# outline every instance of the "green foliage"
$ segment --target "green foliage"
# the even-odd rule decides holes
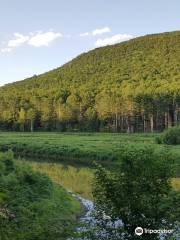
[[[60,187],[55,186],[45,174],[35,172],[29,167],[17,164],[13,160],[13,155],[11,151],[6,153],[0,153],[0,164],[1,168],[0,183],[0,239],[7,240],[33,240],[31,239],[41,240],[48,239],[52,240],[57,239],[65,239],[72,234],[73,226],[75,220],[75,216],[80,210],[80,205],[77,201],[67,194],[67,192]]]
[[[176,145],[180,144],[180,126],[177,126],[173,127],[164,131],[162,136],[161,138],[161,142],[169,145]]]
[[[82,54],[63,66],[38,76],[34,76],[28,79],[4,86],[0,88],[0,123],[1,129],[12,130],[31,131],[35,130],[62,131],[106,131],[137,132],[142,131],[146,132],[155,130],[160,131],[166,127],[170,127],[175,123],[180,121],[180,114],[179,110],[180,102],[180,30],[176,32],[157,34],[136,38],[122,43],[93,50],[87,53]]]
[[[15,150],[16,156],[22,156],[33,159],[30,163],[34,169],[48,174],[56,183],[61,184],[65,187],[81,194],[86,197],[91,197],[91,183],[93,176],[94,170],[82,167],[82,165],[87,167],[94,160],[101,162],[109,169],[116,170],[118,175],[119,167],[128,153],[134,158],[140,159],[140,155],[145,156],[142,150],[146,145],[154,148],[154,155],[159,159],[169,146],[157,145],[154,142],[154,138],[161,135],[157,134],[117,134],[83,133],[70,134],[70,133],[63,134],[55,133],[4,133],[0,132],[0,149],[4,151],[7,149],[11,149]],[[21,220],[25,222],[27,226],[30,225],[30,230],[25,239],[40,239],[55,239],[61,236],[60,239],[66,239],[66,236],[70,235],[71,229],[69,225],[73,226],[75,215],[79,210],[79,203],[72,198],[61,188],[52,186],[52,190],[49,196],[48,191],[49,187],[44,189],[43,182],[47,177],[40,178],[43,184],[39,182],[39,174],[33,174],[29,167],[24,166],[22,169],[26,177],[21,172],[16,170],[21,180],[22,188],[20,187],[16,177],[12,180],[12,191],[15,189],[17,193],[15,195],[12,193],[12,202],[16,204],[15,207],[18,207],[18,201],[23,205],[26,201],[26,206],[19,209],[23,211]],[[1,181],[1,176],[9,172],[13,173],[15,169],[27,164],[23,161],[18,161],[18,165],[11,161],[13,157],[12,151],[5,154],[0,153],[0,183]],[[176,177],[178,173],[180,152],[178,146],[171,146],[169,150],[168,160],[173,159],[175,163],[172,168],[176,170]],[[4,206],[9,198],[8,192],[0,189],[0,206]],[[173,185],[174,189],[179,190],[179,178],[173,178]],[[172,194],[168,201],[171,202],[164,205],[168,206],[176,196],[176,195]],[[0,213],[3,217],[3,222],[6,217],[6,212],[9,208]],[[174,211],[172,211],[171,217],[175,216],[174,212],[178,211],[178,206],[175,205]],[[150,150],[146,152],[148,160],[152,154]],[[21,195],[19,189],[23,190],[24,199]],[[36,180],[39,183],[36,189],[35,184]],[[30,198],[32,205],[27,203]],[[27,231],[26,226],[22,224],[23,228]],[[29,237],[32,232],[33,238]],[[35,198],[36,200],[32,202],[32,198]],[[75,167],[66,166],[69,164]],[[7,213],[14,214],[14,211]],[[42,195],[39,197],[38,191]],[[53,163],[54,160],[58,162]]]
[[[122,162],[120,168],[114,172],[110,172],[101,167],[98,168],[95,174],[94,195],[97,210],[99,214],[98,218],[101,228],[104,228],[109,234],[109,239],[116,239],[117,234],[121,235],[118,239],[133,239],[131,240],[139,239],[139,236],[136,236],[134,231],[136,227],[141,226],[142,228],[153,229],[176,229],[178,219],[180,219],[180,210],[179,206],[180,196],[180,192],[173,191],[169,181],[172,173],[170,164],[171,158],[169,154],[161,151],[155,152],[152,147],[145,147],[139,148],[135,147],[131,148],[127,147],[122,153]],[[109,227],[107,224],[107,219],[103,219],[104,213],[111,217],[111,220],[114,221],[118,219],[122,220],[123,225],[118,228]],[[159,239],[158,235],[143,235],[143,239]]]
[[[121,161],[121,150],[127,145],[136,145],[137,147],[145,144],[152,145],[156,150],[160,149],[165,150],[169,146],[162,145],[158,145],[154,143],[154,138],[161,135],[157,134],[119,134],[111,133],[113,134],[103,133],[31,133],[6,133],[0,132],[0,151],[7,151],[8,149],[12,149],[16,156],[24,157],[33,160],[43,160],[51,162],[54,161],[60,162],[65,164],[85,166],[92,166],[93,161],[95,160],[109,168],[116,168]],[[180,149],[176,146],[172,146],[169,150],[174,160],[173,167],[175,171],[174,176],[179,176],[180,165],[179,161],[180,157]]]
[[[157,136],[156,138],[155,136],[155,142],[158,144],[162,144],[162,140],[161,136]]]
[[[30,164],[34,170],[45,173],[55,182],[60,185],[71,191],[79,194],[85,198],[90,199],[92,199],[92,191],[91,187],[93,178],[93,172],[95,172],[91,169],[78,166],[76,167],[69,165],[63,165],[59,163],[46,162],[28,161],[28,164]],[[26,163],[23,161],[19,161],[24,164]]]
[[[180,192],[180,179],[177,178],[173,178],[172,180],[172,184],[173,188],[177,191],[179,190]]]
[[[165,149],[169,146],[162,145],[158,145],[154,143],[154,138],[161,135],[157,134],[119,134],[97,133],[36,133],[4,133],[0,132],[0,151],[7,151],[8,149],[12,149],[16,156],[19,156],[37,160],[55,161],[67,163],[72,164],[76,164],[84,166],[92,166],[92,162],[95,160],[109,168],[115,168],[119,163],[121,158],[120,156],[121,150],[124,145],[142,145],[146,144],[151,145],[156,149]],[[180,168],[179,160],[180,156],[180,149],[176,146],[171,146],[170,151],[173,157],[174,161],[174,167],[176,171],[175,176],[179,176]]]

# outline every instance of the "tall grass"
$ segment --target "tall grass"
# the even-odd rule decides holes
[[[85,165],[91,164],[92,160],[113,162],[118,159],[119,155],[119,149],[125,144],[142,144],[144,143],[153,144],[153,135],[137,134],[130,135],[126,134],[85,134],[78,134],[43,133],[4,133],[0,133],[0,150],[6,150],[10,148],[14,151],[15,154],[20,156],[38,158],[58,160],[70,160],[81,162]]]
[[[172,178],[172,184],[173,188],[177,191],[180,191],[180,178]]]
[[[93,171],[92,169],[84,168],[78,168],[71,166],[63,166],[62,164],[56,163],[47,163],[32,161],[28,161],[28,164],[30,164],[34,170],[48,174],[54,182],[61,185],[67,189],[71,191],[75,192],[86,198],[91,199],[92,199],[92,187],[93,175]],[[18,160],[23,164],[24,164],[24,160]]]
[[[70,163],[71,165],[76,164],[86,166],[90,166],[94,160],[95,160],[109,167],[115,167],[119,161],[121,157],[121,151],[124,146],[130,145],[130,146],[147,144],[152,146],[157,149],[168,148],[166,146],[155,144],[155,138],[159,134],[116,134],[94,133],[88,134],[78,133],[74,134],[70,133],[62,134],[64,133],[4,133],[0,132],[0,150],[5,151],[9,149],[12,149],[16,156],[35,159],[42,159],[50,161],[57,161],[61,162]],[[180,147],[174,148],[177,146],[171,146],[170,149],[173,155],[174,150],[176,152],[175,157],[175,162],[179,164],[180,154]]]

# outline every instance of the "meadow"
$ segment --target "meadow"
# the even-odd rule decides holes
[[[180,156],[180,146],[169,146],[171,147],[155,144],[155,138],[160,134],[137,134],[95,133],[14,133],[10,132],[8,133],[0,132],[0,150],[3,151],[10,149],[12,149],[16,156],[26,157],[39,159],[51,161],[52,160],[63,162],[64,164],[68,163],[82,165],[86,166],[91,165],[94,160],[101,162],[104,164],[108,163],[108,167],[113,164],[118,162],[121,153],[121,149],[126,146],[138,146],[146,144],[150,145],[158,150],[164,148],[169,149],[176,159]]]
[[[158,151],[165,151],[168,149],[174,161],[172,166],[175,170],[174,177],[172,180],[173,187],[176,189],[180,189],[180,182],[179,173],[180,166],[179,162],[180,156],[180,146],[169,146],[156,143],[154,139],[162,135],[160,134],[138,134],[94,133],[11,133],[0,132],[0,150],[4,151],[8,149],[12,149],[16,156],[23,165],[26,160],[35,170],[46,173],[57,183],[72,191],[80,194],[86,198],[92,199],[92,187],[94,167],[93,164],[94,161],[103,165],[109,169],[116,169],[121,161],[121,157],[122,149],[134,147],[140,147],[145,145],[150,146]]]

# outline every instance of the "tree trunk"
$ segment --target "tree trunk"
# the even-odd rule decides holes
[[[115,129],[117,133],[118,130],[118,113],[116,111],[115,118]]]
[[[131,128],[130,124],[129,117],[126,118],[127,128],[127,133],[130,133],[131,132]]]
[[[23,122],[21,122],[20,130],[23,132],[25,131],[25,123]]]
[[[131,123],[130,132],[133,133],[134,133],[134,127]]]
[[[165,128],[168,128],[168,114],[169,113],[165,112],[164,117],[165,124]]]
[[[143,131],[146,132],[146,118],[144,114],[143,117]]]
[[[168,128],[172,127],[173,123],[173,120],[172,111],[169,106],[168,115]]]
[[[154,131],[154,118],[153,113],[150,117],[150,129],[153,134]]]
[[[174,121],[174,125],[176,126],[178,121],[177,110],[177,106],[175,102],[173,112],[174,117],[173,115]]]
[[[31,132],[35,131],[34,130],[34,122],[31,118]]]
[[[122,115],[121,117],[121,127],[120,128],[121,132],[123,132],[124,126],[124,119]]]

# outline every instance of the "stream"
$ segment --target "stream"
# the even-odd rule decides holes
[[[77,198],[81,203],[85,209],[85,214],[82,214],[84,215],[80,217],[79,222],[81,224],[88,224],[95,223],[95,219],[93,218],[92,214],[94,211],[94,205],[93,201],[83,198],[79,195],[77,194],[73,194],[75,193],[69,192],[71,193],[73,197]],[[84,227],[79,227],[75,230],[79,233],[85,232],[86,230],[86,228]],[[69,238],[66,240],[89,240],[89,239],[82,237],[84,238]]]
[[[77,227],[76,231],[79,233],[84,233],[88,230],[87,229],[85,226],[85,225],[89,227],[87,228],[93,229],[94,226],[96,226],[97,220],[93,215],[94,211],[95,212],[94,208],[94,204],[93,201],[86,199],[82,197],[81,196],[71,192],[72,196],[73,196],[79,200],[84,207],[86,211],[84,215],[80,218],[79,223],[82,224],[82,227]],[[120,220],[115,221],[117,222],[112,223],[110,218],[106,215],[104,215],[104,218],[108,220],[108,226],[115,226],[115,228],[119,226],[122,226],[122,221]],[[99,237],[99,240],[107,239],[106,236],[106,232],[102,231],[95,234]],[[76,238],[69,238],[66,240],[91,240],[90,238],[84,237],[80,237]],[[178,233],[175,233],[174,236],[173,240],[180,240]],[[159,240],[164,240],[166,239],[165,235],[161,234],[160,233]],[[117,240],[120,239],[124,239],[121,235],[121,238],[117,236]],[[84,224],[84,228],[83,226]]]

